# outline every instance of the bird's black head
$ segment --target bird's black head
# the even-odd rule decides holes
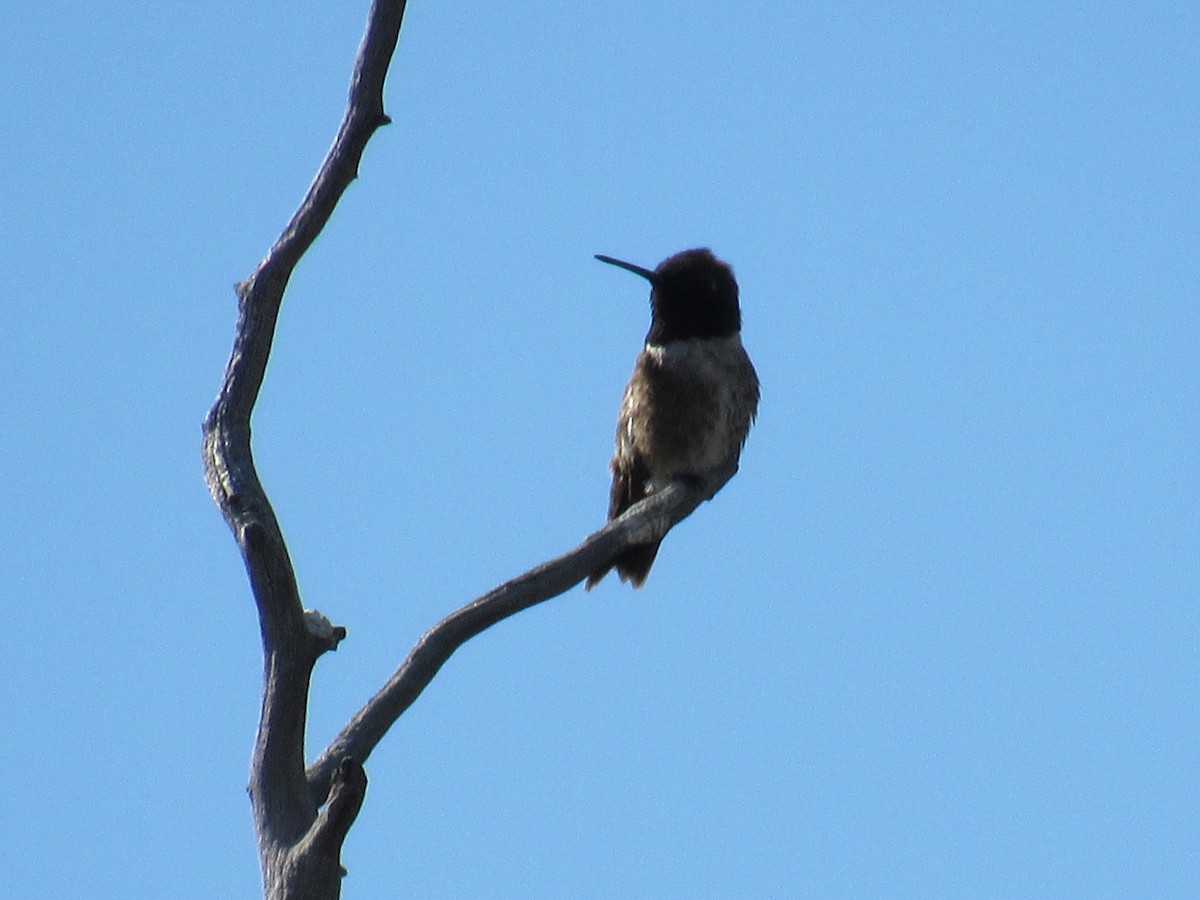
[[[707,247],[682,251],[666,259],[653,271],[606,256],[597,255],[596,259],[627,269],[649,280],[652,286],[651,299],[652,321],[646,340],[647,344],[662,345],[691,338],[720,338],[733,336],[740,331],[741,323],[737,284],[730,267],[715,257]]]

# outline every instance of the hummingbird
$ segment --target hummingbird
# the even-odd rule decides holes
[[[617,423],[608,516],[610,521],[674,479],[703,479],[707,473],[737,462],[755,416],[760,394],[758,377],[740,339],[741,319],[738,289],[731,267],[706,248],[687,249],[665,259],[653,270],[600,254],[596,259],[637,274],[650,282],[651,324],[623,397]],[[630,547],[587,579],[588,590],[614,567],[622,580],[640,588],[648,576],[661,541]]]

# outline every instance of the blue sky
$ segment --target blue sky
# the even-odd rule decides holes
[[[306,602],[350,631],[314,676],[309,755],[315,754],[435,620],[495,584],[571,547],[602,523],[616,406],[647,324],[645,284],[591,259],[598,251],[649,265],[684,247],[707,245],[733,264],[742,286],[746,342],[763,381],[763,405],[737,478],[669,537],[644,591],[606,581],[504,622],[461,650],[370,759],[368,800],[345,848],[346,897],[1193,897],[1200,879],[1198,344],[1200,340],[1200,14],[1194,4],[792,3],[437,4],[412,0],[385,97],[395,123],[377,134],[341,207],[293,277],[254,426],[258,465],[287,536]],[[198,427],[219,385],[235,325],[233,283],[249,273],[292,213],[336,131],[367,3],[132,4],[25,6],[0,28],[0,300],[4,535],[0,564],[10,635],[0,663],[4,867],[11,897],[256,897],[259,872],[244,787],[262,680],[257,625],[239,555],[201,480]]]

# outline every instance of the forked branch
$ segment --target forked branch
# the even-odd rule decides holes
[[[374,0],[355,65],[347,109],[334,142],[298,210],[254,272],[237,286],[238,318],[233,347],[219,394],[203,425],[203,457],[207,484],[241,551],[258,610],[264,657],[264,697],[252,761],[249,787],[267,898],[337,898],[340,894],[342,844],[362,805],[368,781],[362,763],[460,645],[504,618],[565,592],[631,545],[657,540],[718,490],[735,472],[717,472],[704,484],[674,482],[584,540],[576,549],[492,590],[439,622],[417,642],[400,668],[362,708],[309,769],[305,769],[305,732],[309,686],[316,659],[344,639],[345,629],[331,625],[320,613],[304,609],[284,538],[255,468],[251,445],[251,415],[263,381],[283,295],[296,264],[327,223],[346,188],[355,179],[366,144],[377,128],[389,121],[383,111],[383,85],[398,38],[405,0]]]

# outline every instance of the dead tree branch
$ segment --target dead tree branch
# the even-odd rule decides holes
[[[734,475],[736,468],[717,473],[702,485],[677,481],[631,508],[622,516],[590,536],[573,550],[491,590],[439,622],[421,637],[405,660],[376,695],[363,706],[308,771],[313,798],[320,803],[329,791],[331,778],[342,758],[350,757],[364,762],[381,738],[428,685],[445,662],[463,643],[500,621],[569,590],[629,546],[656,541],[713,495]]]
[[[220,392],[203,425],[203,456],[206,482],[242,553],[259,616],[264,658],[263,703],[251,765],[249,789],[267,897],[272,900],[323,899],[340,897],[342,844],[364,801],[367,779],[362,765],[388,729],[415,700],[460,645],[502,619],[565,592],[630,545],[657,540],[712,495],[734,474],[733,470],[716,474],[705,484],[674,482],[592,535],[572,551],[494,589],[445,618],[426,633],[379,692],[367,702],[310,768],[305,769],[305,730],[311,675],[318,657],[337,646],[347,633],[316,612],[304,609],[284,538],[255,467],[251,446],[251,417],[265,374],[283,295],[295,266],[329,220],[344,191],[355,178],[367,141],[388,119],[383,110],[383,85],[399,35],[405,0],[377,0],[372,5],[351,82],[347,109],[333,144],[297,212],[251,275],[237,285],[238,317],[233,347]]]
[[[237,286],[238,318],[234,343],[221,390],[203,425],[203,455],[206,481],[241,550],[258,609],[264,654],[264,698],[252,762],[249,787],[267,898],[332,898],[340,895],[340,846],[365,794],[366,778],[355,762],[337,769],[330,805],[319,819],[305,776],[304,736],[311,671],[319,654],[335,647],[346,633],[316,615],[305,616],[286,544],[255,468],[251,448],[251,414],[263,381],[284,290],[298,261],[325,226],[344,191],[356,177],[364,148],[375,130],[388,121],[383,109],[383,86],[401,26],[406,0],[375,0],[352,75],[347,109],[333,144],[298,210],[254,272]]]

